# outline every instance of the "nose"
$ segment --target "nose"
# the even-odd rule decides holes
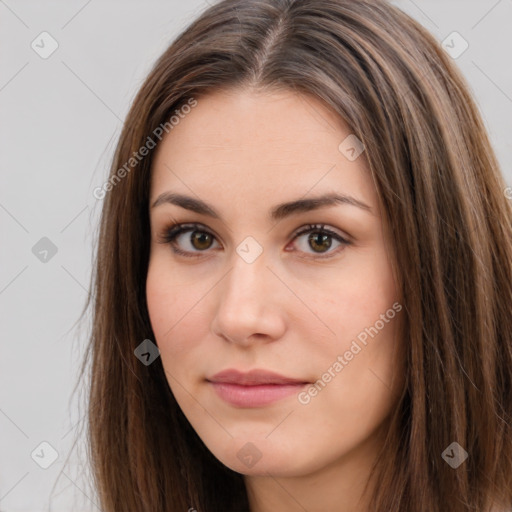
[[[211,328],[213,333],[229,342],[243,346],[249,346],[257,342],[268,342],[276,340],[283,336],[286,326],[285,314],[283,310],[285,287],[268,266],[264,251],[255,261],[249,263],[235,254],[233,266],[217,287],[217,307],[212,322]]]

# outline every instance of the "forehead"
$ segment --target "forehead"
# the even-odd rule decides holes
[[[199,98],[195,107],[181,116],[180,120],[163,139],[159,145],[153,162],[150,200],[168,189],[200,196],[212,197],[213,191],[221,197],[229,193],[245,198],[257,196],[260,201],[273,203],[271,197],[282,199],[286,196],[290,198],[329,191],[338,191],[357,196],[366,203],[373,203],[373,186],[370,179],[364,151],[356,160],[350,160],[342,150],[347,137],[354,137],[348,125],[317,98],[285,91],[265,92],[232,90],[216,92]]]

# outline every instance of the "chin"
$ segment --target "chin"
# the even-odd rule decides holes
[[[224,447],[217,447],[213,450],[208,447],[215,457],[226,466],[237,473],[249,476],[266,476],[271,475],[277,477],[294,477],[302,475],[314,470],[312,461],[303,460],[300,456],[300,447],[289,446],[284,448],[281,442],[273,442],[263,437],[257,439],[248,437],[240,438],[231,439]]]

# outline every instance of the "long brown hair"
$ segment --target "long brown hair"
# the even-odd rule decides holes
[[[293,91],[318,98],[345,120],[363,144],[378,196],[389,226],[396,259],[393,263],[404,304],[403,340],[407,374],[399,406],[393,411],[386,442],[375,467],[376,483],[370,510],[408,512],[487,511],[499,505],[512,507],[512,209],[504,194],[505,184],[479,113],[462,76],[440,45],[421,25],[395,7],[381,0],[225,0],[211,7],[181,33],[154,66],[135,99],[126,120],[113,161],[110,184],[101,190],[103,206],[93,284],[93,329],[88,357],[91,373],[89,405],[90,458],[103,511],[185,511],[193,507],[200,512],[249,510],[243,477],[224,466],[206,448],[180,410],[168,386],[160,358],[147,367],[134,356],[134,350],[144,339],[154,339],[147,310],[145,288],[150,242],[148,200],[153,152],[126,165],[180,107],[222,87]],[[441,454],[455,441],[468,453],[467,461],[454,469]]]

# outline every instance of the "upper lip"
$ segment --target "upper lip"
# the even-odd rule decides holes
[[[211,382],[245,385],[282,384],[280,385],[305,383],[308,381],[287,377],[270,371],[259,369],[255,369],[247,372],[243,372],[235,369],[227,369],[218,373],[207,379]]]

